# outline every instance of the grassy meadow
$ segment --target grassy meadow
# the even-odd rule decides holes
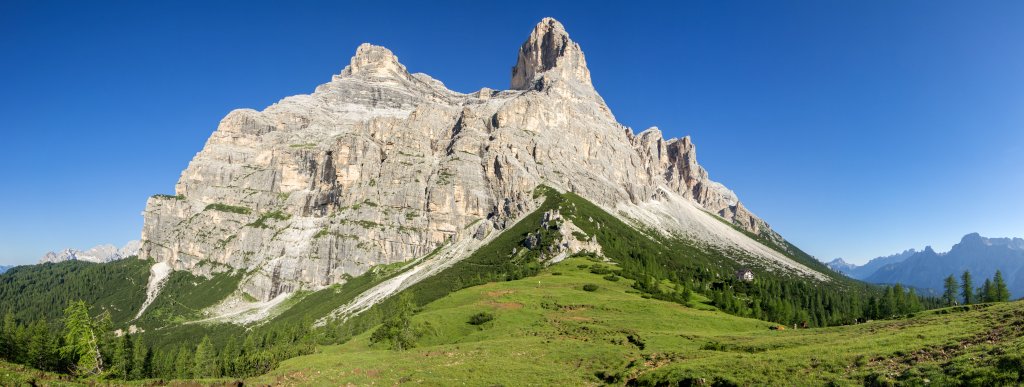
[[[827,328],[773,330],[775,324],[720,313],[696,300],[691,307],[643,297],[624,278],[613,282],[588,270],[595,262],[575,257],[549,267],[537,276],[513,281],[491,283],[458,291],[425,306],[413,319],[422,332],[415,349],[394,351],[369,342],[371,330],[342,345],[321,347],[317,353],[284,361],[279,368],[250,382],[293,385],[356,385],[410,383],[433,385],[561,385],[630,384],[647,385],[688,383],[751,384],[861,385],[948,383],[1020,383],[1024,368],[1024,305],[1019,302],[943,309],[920,313],[910,318]],[[480,325],[469,324],[470,317],[481,312],[493,313],[494,319]],[[596,284],[597,291],[583,291],[585,284]]]

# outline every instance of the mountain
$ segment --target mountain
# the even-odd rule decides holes
[[[400,281],[372,290],[367,299],[374,303],[472,255],[544,203],[535,192],[542,185],[563,193],[573,193],[638,229],[683,240],[729,256],[732,263],[814,281],[832,281],[827,269],[793,247],[741,203],[733,191],[710,179],[707,171],[697,162],[695,146],[689,137],[666,139],[654,126],[639,133],[619,123],[593,86],[585,55],[557,20],[547,18],[538,23],[519,50],[508,91],[483,88],[467,95],[453,91],[428,75],[409,72],[389,49],[369,44],[359,46],[347,67],[311,94],[288,97],[261,111],[242,109],[229,112],[177,181],[174,195],[155,195],[146,202],[140,257],[157,261],[149,290],[154,298],[167,272],[186,271],[205,278],[221,273],[244,272],[238,291],[217,313],[237,315],[247,306],[260,309],[300,293],[324,289],[362,275],[380,266],[417,261],[417,267]]]
[[[865,264],[859,266],[855,264],[846,263],[841,257],[825,264],[832,269],[843,274],[856,279],[862,280],[872,275],[879,269],[887,265],[902,262],[919,251],[913,249],[909,249],[900,253],[887,256],[874,258],[870,260]]]
[[[103,263],[138,255],[141,246],[141,242],[137,240],[127,242],[122,248],[109,244],[98,245],[84,251],[70,248],[57,252],[52,251],[47,253],[40,259],[39,263],[54,263],[73,260],[96,263]]]
[[[987,238],[975,233],[965,236],[946,253],[937,253],[929,247],[912,255],[901,262],[886,265],[864,279],[873,283],[900,283],[916,287],[932,289],[942,291],[944,279],[951,274],[959,277],[962,272],[970,270],[977,288],[987,278],[991,278],[997,269],[1001,272],[1013,297],[1024,296],[1024,238]]]
[[[848,279],[789,243],[741,204],[733,192],[708,177],[689,138],[665,139],[655,127],[638,133],[618,123],[593,86],[583,53],[557,20],[543,19],[518,51],[509,90],[456,93],[424,74],[412,74],[385,48],[364,44],[341,72],[309,95],[289,97],[261,111],[238,109],[227,116],[182,174],[172,195],[155,195],[147,201],[139,257],[98,264],[77,260],[14,269],[0,279],[1,332],[31,332],[36,338],[78,336],[88,353],[110,365],[109,380],[247,378],[301,368],[264,383],[309,385],[423,380],[428,384],[712,384],[766,384],[799,374],[821,383],[848,384],[871,377],[867,372],[895,372],[892,363],[879,361],[897,350],[913,354],[932,345],[912,326],[905,335],[912,345],[873,345],[887,340],[893,324],[877,320],[912,315],[925,325],[956,331],[934,321],[958,310],[918,315],[938,302]],[[33,340],[13,340],[3,356],[50,372],[82,371],[54,345],[43,349]],[[85,307],[107,332],[60,330],[64,312],[85,318]],[[829,351],[851,340],[859,342],[858,352]],[[782,328],[838,326],[849,328],[780,332]],[[982,331],[1014,325],[1013,321],[970,328]],[[736,374],[736,355],[754,361]],[[759,354],[788,354],[768,363]],[[92,346],[92,337],[101,337],[108,345]],[[125,356],[131,343],[131,368]]]
[[[837,258],[833,260],[825,263],[829,268],[835,271],[845,274],[850,270],[859,266],[844,261],[843,258]]]
[[[1,274],[14,267],[13,265],[7,265],[3,266],[0,266],[0,274]]]

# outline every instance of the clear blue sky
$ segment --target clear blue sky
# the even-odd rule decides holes
[[[711,176],[735,190],[746,204],[794,243],[820,258],[845,257],[855,261],[929,244],[942,251],[971,231],[990,236],[1024,236],[1024,21],[1024,1],[700,1],[675,5],[626,3],[597,6],[518,2],[489,5],[465,2],[436,7],[427,2],[166,2],[60,2],[0,1],[0,182],[0,264],[35,262],[46,250],[138,239],[146,197],[167,192],[226,112],[243,106],[261,109],[285,96],[309,92],[343,68],[359,43],[370,42],[390,47],[411,71],[428,73],[457,91],[507,87],[518,47],[542,16],[557,17],[585,50],[595,84],[622,123],[638,131],[656,124],[669,136],[691,135]]]

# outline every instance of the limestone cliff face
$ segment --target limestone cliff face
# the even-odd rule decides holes
[[[316,289],[364,272],[374,265],[405,261],[425,255],[453,239],[472,237],[475,229],[502,230],[510,221],[534,208],[531,192],[539,183],[574,192],[606,208],[659,200],[666,189],[746,230],[776,240],[782,240],[764,222],[745,209],[730,190],[710,180],[706,171],[697,163],[694,145],[688,138],[666,140],[655,127],[638,134],[618,123],[592,85],[583,52],[555,19],[543,19],[523,45],[512,73],[512,90],[483,89],[471,94],[456,93],[425,74],[411,74],[387,48],[362,44],[347,67],[311,94],[288,97],[262,111],[243,109],[229,113],[180,177],[173,196],[150,197],[144,213],[142,256],[168,263],[172,268],[203,274],[239,268],[250,273],[242,283],[242,290],[264,301],[301,288]]]

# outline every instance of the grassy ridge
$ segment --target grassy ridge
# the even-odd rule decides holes
[[[555,265],[536,276],[513,281],[489,283],[455,292],[426,305],[413,321],[430,327],[414,349],[400,352],[372,346],[365,333],[342,345],[323,347],[319,353],[287,360],[269,374],[252,381],[258,383],[357,385],[410,382],[433,385],[469,384],[542,385],[625,383],[648,385],[705,381],[727,384],[769,384],[778,383],[859,385],[868,382],[923,383],[924,379],[942,383],[1011,384],[1023,381],[1020,352],[1024,350],[1024,305],[1020,302],[928,311],[912,318],[829,328],[770,330],[771,323],[641,297],[630,286],[630,280],[609,281],[588,270],[589,260],[574,258]],[[478,325],[469,324],[472,317],[482,311],[495,315],[494,320]],[[587,284],[597,284],[598,290],[589,293],[581,288]]]

